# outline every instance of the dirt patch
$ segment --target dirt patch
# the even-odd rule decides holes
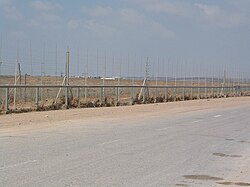
[[[250,186],[250,183],[240,182],[217,182],[217,184],[225,185],[229,185],[232,186],[230,185],[243,186]]]
[[[239,143],[250,143],[250,141],[239,141]]]
[[[217,182],[217,184],[226,185],[233,185],[235,183],[229,182]]]
[[[213,153],[213,155],[223,157],[227,157],[236,158],[243,157],[240,155],[229,155],[222,153]]]
[[[234,185],[241,186],[250,186],[250,183],[238,182],[233,184],[236,184]]]
[[[175,184],[175,186],[185,187],[189,187],[188,186],[187,184]]]
[[[231,141],[235,141],[235,139],[231,139],[229,138],[224,140]]]
[[[187,179],[200,180],[211,180],[215,181],[220,180],[224,180],[222,178],[210,176],[208,175],[184,175],[183,177]]]
[[[241,141],[233,139],[226,139],[224,140],[231,141],[235,141],[239,143],[250,143],[250,141],[241,140]]]

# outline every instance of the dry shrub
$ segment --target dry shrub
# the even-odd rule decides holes
[[[115,106],[115,103],[113,99],[111,98],[105,97],[104,102],[104,107],[110,107]]]
[[[193,96],[193,100],[197,100],[198,98],[198,96]]]
[[[130,105],[129,102],[123,102],[122,104],[121,102],[119,106],[129,106]]]
[[[182,101],[182,98],[178,96],[176,97],[176,101]]]
[[[190,95],[185,95],[184,98],[186,100],[191,100],[192,99]]]
[[[174,101],[174,97],[171,95],[167,98],[167,102],[173,102]]]
[[[136,97],[133,99],[133,104],[142,104],[143,103],[143,98],[141,97],[139,98],[139,93],[136,94]],[[138,98],[139,98],[139,99]]]
[[[94,104],[95,107],[102,107],[102,103],[99,99],[95,101]]]
[[[6,114],[17,113],[25,113],[33,111],[31,108],[23,108],[19,109],[14,109],[16,110],[11,109],[6,112]]]
[[[155,98],[157,99],[155,101],[156,103],[160,103],[164,102],[164,97],[159,96]]]
[[[245,96],[250,96],[250,91],[247,91],[242,94]]]
[[[119,100],[116,104],[116,106],[122,106],[121,102]]]
[[[69,104],[71,108],[72,107],[74,108],[78,107],[79,103],[79,99],[77,98],[72,98],[74,99],[70,100]]]
[[[97,107],[94,105],[96,104],[90,101],[86,102],[81,102],[80,104],[80,108],[90,108]]]

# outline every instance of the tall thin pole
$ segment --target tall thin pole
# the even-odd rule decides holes
[[[185,96],[186,92],[185,93],[186,81],[186,69],[187,65],[186,67],[186,62],[184,62],[184,67],[183,72],[184,78],[184,82],[183,86],[184,84],[183,93],[183,100],[185,100]]]
[[[18,70],[18,66],[19,62],[18,64],[18,58],[17,61],[15,69],[15,86],[17,83],[17,77],[18,75],[17,76],[18,72],[17,74]],[[13,100],[14,107],[14,111],[16,108],[16,88],[14,88],[14,102]]]
[[[1,60],[0,63],[0,77],[2,75],[1,70],[1,66],[3,62]]]
[[[66,66],[65,70],[66,72],[65,71],[66,79],[66,83],[65,81],[66,85],[69,85],[69,49],[68,47],[66,54]]]
[[[69,46],[66,53],[66,57],[65,72],[65,85],[69,86],[67,85],[69,85]],[[69,105],[68,100],[68,88],[67,86],[65,89],[65,100],[66,110],[68,107],[68,103]]]
[[[32,56],[32,43],[30,39],[30,75],[33,75],[33,64],[32,59],[33,61]]]
[[[0,48],[0,77],[2,75],[1,70],[1,66],[3,62],[2,59],[2,37],[1,35]]]
[[[79,57],[79,48],[77,48],[77,76],[79,76],[79,60],[80,62]]]
[[[55,70],[55,75],[57,78],[58,68],[58,54],[57,43],[56,46],[56,50],[55,63],[55,67],[56,65]]]
[[[0,46],[0,62],[2,62],[2,37],[1,35]]]
[[[17,61],[18,67],[19,79],[19,83],[21,86],[21,71],[20,62],[20,58],[19,49],[20,51],[19,46],[19,41],[18,39],[17,46]],[[21,100],[21,87],[19,90],[19,96]]]
[[[141,56],[140,61],[140,76],[144,77],[142,76],[143,74],[143,69],[144,65],[143,67],[144,63],[143,60],[143,56]]]
[[[100,76],[99,75],[99,53],[97,48],[96,59],[96,72],[97,70],[96,74],[97,73],[96,77]]]
[[[176,101],[177,97],[177,78],[178,74],[177,76],[178,70],[178,61],[177,63],[177,68],[175,74],[175,94],[174,98],[175,96],[174,100]]]
[[[89,75],[89,49],[87,47],[87,57],[86,66],[87,74],[87,78]]]
[[[200,72],[199,70],[198,77],[198,94],[197,98],[200,99],[200,81],[201,83],[200,78]]]
[[[114,77],[114,66],[115,60],[115,56],[113,54],[112,63],[112,77]]]
[[[98,80],[100,76],[99,75],[99,52],[97,47],[96,54],[96,77]],[[97,99],[98,97],[98,90],[97,92]]]
[[[104,68],[103,81],[103,86],[106,85],[105,84],[106,72],[106,62],[107,64],[106,60],[107,56],[106,58],[106,49],[105,52],[104,57],[105,55],[104,60]],[[105,97],[105,88],[103,87],[103,88],[102,91],[102,101],[104,101]]]
[[[121,101],[120,100],[120,86],[119,88],[121,76],[121,72],[122,66],[121,68],[122,62],[122,54],[120,57],[119,70],[118,82],[117,93],[117,102]]]
[[[113,54],[112,63],[112,76],[115,80],[114,70],[115,58],[115,57]],[[113,90],[115,96],[116,89],[115,91],[115,87]]]
[[[212,68],[212,88],[213,86],[212,91],[212,98],[214,98],[214,75],[215,77],[214,72],[214,65]]]
[[[144,86],[143,91],[143,103],[147,102],[146,101],[146,99],[149,99],[149,92],[148,87],[144,87],[147,86],[148,82],[149,72],[149,57],[147,57],[145,75],[144,85],[142,86]]]
[[[127,69],[128,67],[128,74],[127,75],[129,80],[130,74],[130,54],[128,52],[128,59],[127,63],[128,61],[127,67],[128,65]]]
[[[137,58],[136,53],[134,59],[135,57],[134,61],[135,59],[134,64],[134,68],[133,75],[132,84],[134,87],[135,82],[136,70],[137,72],[136,66],[137,62]],[[132,93],[132,97],[134,101],[135,95],[135,89],[133,86]]]
[[[191,75],[191,95],[190,93],[191,97],[191,100],[193,100],[193,75]]]
[[[157,68],[156,73],[156,85],[157,87],[158,85],[158,81],[159,71],[159,67],[160,59],[161,58],[157,57],[157,66],[156,70]],[[156,95],[155,98],[156,96],[155,100],[158,96],[158,90],[156,86],[156,92],[155,95]]]
[[[86,59],[85,74],[85,87],[87,85],[88,73],[88,48],[87,50]],[[87,88],[84,88],[84,99],[86,103],[87,97]]]
[[[17,42],[17,63],[19,63],[19,39]]]
[[[168,75],[166,72],[165,84],[166,88],[165,89],[165,102],[169,101],[168,100],[168,88],[167,90],[168,82]]]
[[[149,57],[147,57],[146,66],[146,72],[145,77],[146,75],[145,79],[147,83],[148,80],[149,74]]]
[[[43,84],[43,77],[45,74],[45,69],[44,71],[45,66],[44,68],[45,64],[45,43],[43,46],[43,55],[41,65],[41,84]]]

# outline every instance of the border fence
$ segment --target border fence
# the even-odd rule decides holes
[[[250,80],[246,74],[236,70],[227,72],[227,68],[222,68],[223,72],[219,67],[215,72],[213,68],[205,68],[207,65],[200,69],[196,66],[192,68],[182,61],[179,65],[178,61],[170,61],[160,60],[160,58],[154,59],[152,76],[150,72],[150,60],[148,56],[146,59],[146,65],[143,57],[138,65],[138,60],[135,54],[133,63],[129,54],[126,58],[126,62],[124,62],[122,56],[120,60],[116,61],[114,55],[111,60],[104,51],[102,62],[99,62],[99,53],[97,52],[96,58],[89,63],[89,51],[87,51],[85,62],[84,73],[80,76],[79,68],[80,62],[78,53],[77,58],[77,74],[70,74],[70,54],[68,49],[66,53],[65,73],[61,72],[61,77],[57,76],[57,68],[55,77],[50,74],[45,74],[44,58],[41,62],[41,76],[35,75],[31,71],[28,75],[26,67],[23,75],[22,73],[18,55],[15,70],[15,76],[7,74],[7,70],[2,76],[0,73],[0,113],[14,113],[34,111],[53,110],[73,108],[102,107],[118,106],[140,104],[167,102],[214,98],[226,97],[245,96],[250,95]],[[96,65],[96,76],[89,76],[89,64]],[[103,65],[100,77],[99,68],[99,63]],[[136,77],[136,75],[144,75],[141,77]],[[191,73],[197,70],[196,74]],[[30,64],[32,66],[32,58]],[[145,73],[143,69],[145,65]]]
[[[158,85],[0,85],[1,99],[1,112],[10,113],[16,113],[34,111],[52,110],[74,108],[100,107],[104,107],[128,105],[166,102],[181,101],[199,99],[204,99],[224,97],[248,96],[250,92],[250,85],[240,86],[180,86]]]

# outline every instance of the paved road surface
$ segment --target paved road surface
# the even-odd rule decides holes
[[[108,186],[200,186],[246,186],[250,183],[249,170],[244,170],[250,165],[250,107],[245,107],[208,111],[196,111],[171,117],[160,116],[149,116],[143,119],[124,120],[112,119],[94,120],[88,124],[84,124],[81,120],[66,122],[60,127],[9,134],[0,134],[0,186]]]

